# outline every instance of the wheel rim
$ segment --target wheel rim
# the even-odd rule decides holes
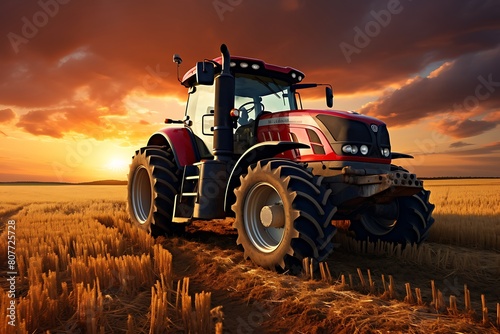
[[[144,166],[140,166],[135,172],[135,176],[132,183],[131,195],[133,211],[136,218],[140,224],[144,224],[148,219],[151,210],[152,198],[151,184],[150,177],[148,171]]]
[[[285,228],[267,227],[264,226],[261,221],[260,214],[263,208],[267,206],[271,206],[282,202],[281,198],[276,189],[271,184],[262,182],[253,186],[248,193],[245,200],[243,212],[246,233],[251,243],[260,251],[264,253],[270,253],[277,249],[281,243],[283,239]]]

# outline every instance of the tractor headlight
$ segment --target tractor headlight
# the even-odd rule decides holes
[[[345,153],[352,154],[357,154],[358,152],[358,147],[356,145],[352,145],[348,144],[349,145],[345,145],[342,147],[342,151]]]
[[[345,153],[352,153],[352,146],[350,145],[345,145],[342,147],[342,151]]]
[[[390,152],[391,151],[387,148],[383,148],[385,149],[381,149],[381,152],[383,156],[387,158],[388,156],[389,158]]]
[[[366,155],[368,152],[369,151],[368,146],[364,145],[363,144],[360,148],[360,150],[361,154]]]

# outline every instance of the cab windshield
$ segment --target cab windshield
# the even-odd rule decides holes
[[[239,123],[242,125],[256,119],[262,112],[269,112],[286,111],[296,109],[296,105],[294,95],[291,91],[289,83],[269,77],[247,74],[237,73],[235,81],[235,98],[234,107],[240,110],[240,116]]]

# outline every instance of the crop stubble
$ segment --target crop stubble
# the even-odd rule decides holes
[[[460,328],[476,332],[494,331],[495,300],[499,298],[498,286],[500,226],[500,181],[473,180],[441,181],[426,181],[432,193],[431,199],[436,205],[435,222],[429,241],[421,247],[408,247],[404,250],[385,244],[371,245],[353,242],[340,232],[336,241],[342,244],[322,269],[324,282],[312,281],[301,278],[278,275],[256,268],[243,258],[235,246],[229,246],[234,236],[225,221],[211,225],[193,224],[191,237],[154,240],[138,229],[130,226],[124,208],[124,188],[117,186],[0,187],[0,213],[1,223],[12,216],[18,223],[17,261],[19,274],[18,295],[18,330],[46,330],[100,332],[125,331],[162,333],[167,328],[171,331],[205,332],[217,322],[218,332],[222,332],[222,308],[210,310],[213,305],[224,304],[228,298],[251,301],[259,306],[226,309],[226,328],[235,330],[242,324],[236,312],[257,311],[261,319],[252,330],[265,329],[271,332],[293,327],[305,331],[369,329],[399,330],[413,332],[443,332]],[[435,290],[401,281],[397,300],[391,298],[397,288],[391,286],[393,265],[374,269],[372,265],[394,261],[410,270],[428,268],[440,275],[445,271],[473,282],[484,280],[493,286],[484,297],[484,305],[476,301],[476,318],[467,310],[467,289],[454,287],[460,301],[448,291],[446,299]],[[200,292],[193,303],[187,289],[189,283],[180,276],[190,274],[197,291],[204,289],[212,290],[217,297],[212,302],[210,292]],[[5,259],[6,239],[2,233],[0,256]],[[482,326],[481,320],[485,306],[489,306],[490,315]],[[2,289],[2,310],[8,301]],[[425,301],[426,289],[436,294]],[[0,331],[7,333],[13,329],[3,324]],[[362,284],[365,277],[363,272],[367,272],[369,280]],[[185,271],[186,266],[197,266]],[[472,271],[477,275],[464,275]],[[179,282],[176,290],[173,281]]]

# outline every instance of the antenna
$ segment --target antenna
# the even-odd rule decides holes
[[[182,83],[182,82],[179,75],[179,70],[181,62],[182,64],[182,59],[179,54],[174,54],[173,57],[173,62],[177,64],[177,78],[180,83]]]

